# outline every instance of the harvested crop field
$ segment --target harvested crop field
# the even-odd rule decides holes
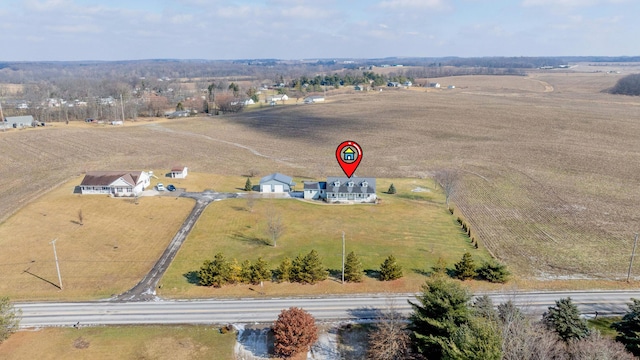
[[[478,77],[474,86],[474,77],[459,77],[461,88],[424,91],[385,89],[381,92],[336,95],[326,104],[280,106],[228,116],[152,123],[118,128],[66,127],[61,125],[48,128],[0,133],[0,151],[7,155],[0,159],[0,171],[6,175],[0,193],[0,218],[8,216],[33,195],[87,170],[118,168],[165,168],[179,162],[198,172],[240,176],[255,168],[261,175],[277,171],[296,177],[321,178],[342,173],[335,161],[335,146],[348,138],[359,142],[365,154],[356,175],[383,177],[428,177],[441,169],[455,169],[459,174],[453,199],[457,213],[468,222],[475,237],[516,273],[543,278],[625,277],[634,234],[638,229],[640,190],[640,98],[608,95],[600,91],[614,85],[619,76],[603,73],[538,73],[531,77]],[[457,85],[458,78],[449,78],[451,84]]]

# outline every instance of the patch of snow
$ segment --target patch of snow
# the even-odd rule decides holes
[[[431,192],[431,190],[430,189],[426,189],[421,187],[417,187],[413,189],[410,191],[415,192]]]
[[[326,331],[322,331],[318,336],[318,340],[311,348],[307,355],[307,360],[327,360],[338,359],[340,358],[340,354],[338,350],[338,343],[337,328],[333,327]]]

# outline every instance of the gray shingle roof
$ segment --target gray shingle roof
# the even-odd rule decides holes
[[[350,178],[344,177],[328,177],[326,185],[327,193],[357,193],[376,194],[376,178],[366,178],[354,177]],[[354,182],[353,187],[349,186],[349,182]],[[336,181],[339,181],[339,186],[335,186]],[[367,187],[362,186],[366,181]]]
[[[292,178],[288,176],[278,173],[274,173],[261,178],[260,182],[261,184],[268,181],[274,180],[292,186],[296,185]]]

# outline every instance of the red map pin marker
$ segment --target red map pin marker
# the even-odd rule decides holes
[[[356,142],[352,141],[344,141],[337,147],[336,152],[336,157],[339,164],[342,169],[349,179],[352,176],[359,164],[362,159],[362,149]]]

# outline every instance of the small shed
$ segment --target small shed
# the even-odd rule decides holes
[[[182,179],[187,177],[188,172],[188,168],[185,166],[174,166],[171,170],[169,174],[169,177],[174,178],[178,178]]]
[[[274,173],[263,177],[260,181],[260,192],[267,193],[284,193],[292,191],[292,187],[296,185],[296,184],[291,177],[278,173]]]

